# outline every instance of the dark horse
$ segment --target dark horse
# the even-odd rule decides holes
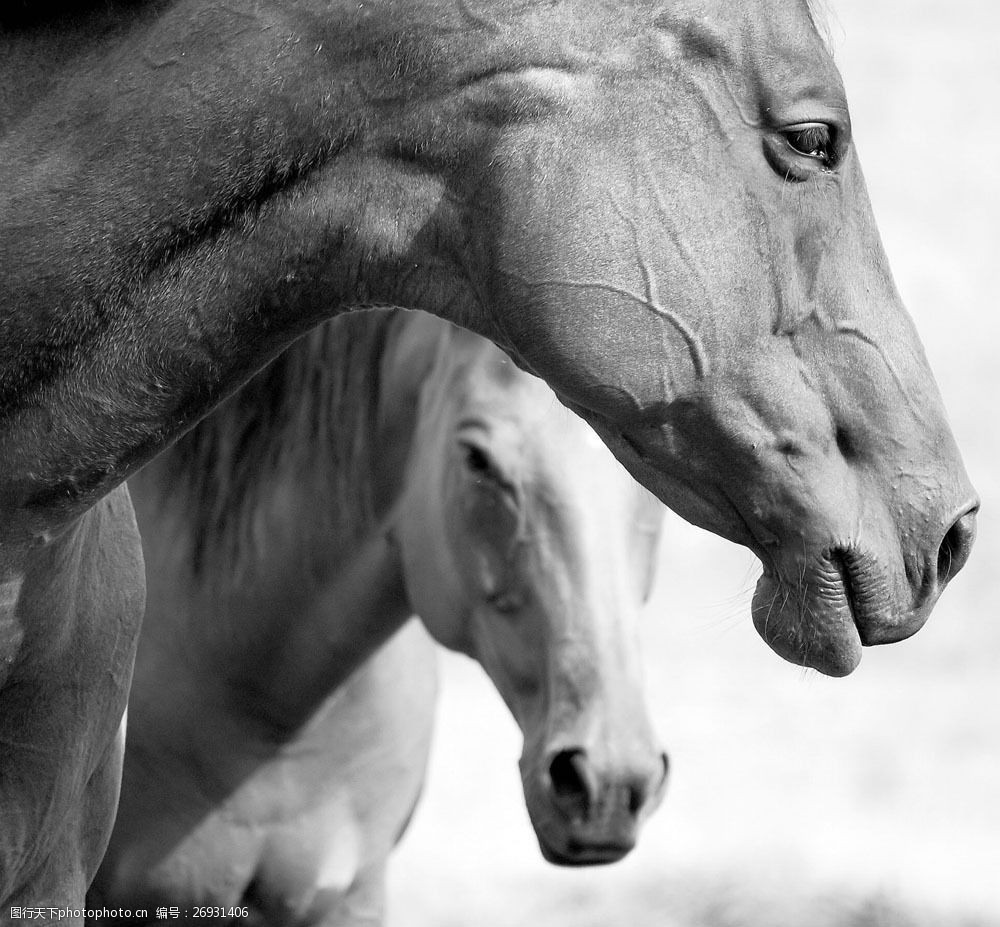
[[[78,904],[107,839],[119,776],[120,728],[141,612],[143,585],[137,533],[122,482],[297,336],[327,316],[363,305],[396,305],[433,312],[492,339],[590,423],[634,476],[686,519],[754,550],[764,565],[752,612],[763,638],[783,657],[834,675],[852,671],[864,645],[900,640],[918,629],[972,547],[976,503],[916,334],[894,288],[867,201],[841,82],[805,0],[563,0],[38,0],[0,0],[0,809],[0,898],[6,904]]]

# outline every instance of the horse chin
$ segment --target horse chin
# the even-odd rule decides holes
[[[793,587],[773,574],[765,573],[758,582],[753,599],[752,610],[754,624],[761,637],[780,657],[794,664],[814,669],[828,676],[847,676],[859,665],[862,654],[862,640],[846,590],[839,595],[826,595],[802,585]]]

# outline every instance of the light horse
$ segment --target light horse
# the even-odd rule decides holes
[[[423,780],[435,699],[433,656],[426,637],[400,627],[415,611],[437,641],[479,660],[525,733],[521,770],[526,801],[542,852],[550,861],[572,865],[617,861],[633,847],[639,825],[661,798],[667,760],[653,738],[642,694],[636,618],[652,582],[663,506],[635,482],[585,423],[561,406],[543,382],[520,371],[492,343],[421,313],[377,314],[340,319],[309,335],[131,483],[147,554],[149,602],[131,696],[124,779],[117,825],[93,891],[92,907],[243,907],[270,925],[379,923],[385,856],[405,826]]]
[[[0,900],[77,904],[99,856],[113,810],[120,725],[141,609],[139,546],[122,482],[297,336],[327,316],[361,306],[394,305],[427,310],[492,339],[590,422],[632,474],[683,517],[753,550],[764,564],[752,616],[765,641],[785,658],[830,674],[850,673],[865,646],[898,640],[916,632],[971,549],[977,505],[919,341],[895,290],[868,203],[841,81],[805,0],[564,0],[232,0],[0,0],[0,805],[6,813],[0,845]]]

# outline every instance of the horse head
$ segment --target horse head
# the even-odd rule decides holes
[[[393,530],[400,551],[410,602],[437,640],[478,660],[494,682],[525,735],[521,772],[528,809],[544,856],[555,863],[574,865],[615,861],[632,849],[641,823],[660,801],[666,778],[666,758],[653,735],[643,698],[635,620],[651,586],[662,511],[660,504],[631,478],[588,427],[561,406],[542,382],[521,372],[493,345],[455,329],[424,388],[400,512]]]
[[[476,208],[489,218],[489,287],[480,291],[480,327],[591,424],[635,477],[687,520],[752,549],[764,566],[753,604],[754,622],[767,643],[784,658],[835,675],[849,673],[860,660],[861,646],[901,640],[920,628],[944,587],[965,563],[974,537],[977,500],[963,468],[925,355],[892,281],[867,198],[841,81],[805,2],[630,4],[622,9],[587,4],[559,28],[544,10],[519,32],[521,55],[531,35],[542,52],[496,66],[472,84],[499,112],[516,104],[527,117],[507,120],[488,151],[494,171],[476,187]]]

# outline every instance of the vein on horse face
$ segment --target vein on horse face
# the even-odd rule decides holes
[[[644,258],[640,244],[638,230],[634,219],[621,205],[617,197],[612,194],[611,199],[612,205],[621,219],[628,227],[632,238],[636,261],[643,279],[646,299],[651,304],[662,305],[656,278],[654,273]],[[663,389],[665,401],[677,393],[674,383],[673,372],[670,365],[662,364]],[[663,340],[664,350],[668,349],[665,338]],[[698,378],[697,363],[694,370]]]
[[[494,34],[498,34],[501,30],[498,24],[472,8],[467,0],[455,0],[456,6],[463,18],[475,28],[484,29]]]
[[[908,391],[895,365],[881,344],[872,336],[865,333],[855,321],[835,321],[833,329],[837,334],[856,338],[876,351],[891,375],[909,409],[918,420],[922,418],[924,414]]]
[[[698,297],[708,303],[711,311],[706,314],[708,318],[718,319],[724,317],[724,313],[720,312],[713,296],[715,289],[702,271],[697,258],[692,252],[684,238],[677,229],[675,215],[664,201],[663,192],[650,163],[648,151],[643,149],[642,153],[647,169],[643,176],[647,178],[665,230],[675,251],[691,274],[698,282]],[[701,379],[710,373],[709,362],[698,339],[695,345],[703,355],[702,365],[695,363],[696,378]],[[645,276],[649,274],[638,243],[638,233],[634,221],[629,216],[628,221],[633,231],[633,238],[636,243],[637,259]],[[696,340],[698,334],[692,332]],[[659,304],[659,299],[652,300]]]
[[[709,364],[705,350],[697,333],[678,315],[668,308],[655,301],[650,295],[640,295],[624,287],[602,280],[577,280],[569,278],[538,278],[530,280],[507,270],[507,275],[532,288],[551,287],[602,291],[623,297],[647,310],[675,329],[683,340],[691,358],[693,368],[697,379],[704,379],[709,371]]]

